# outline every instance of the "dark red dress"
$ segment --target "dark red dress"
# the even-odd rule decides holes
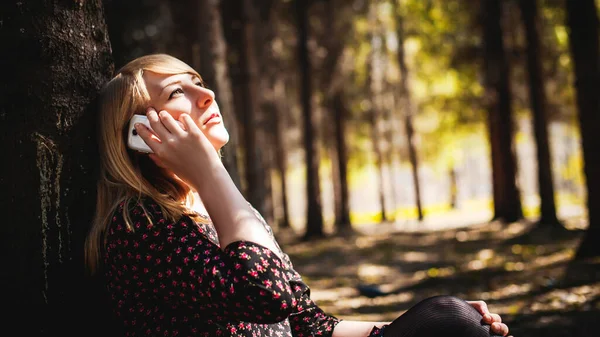
[[[134,230],[129,230],[122,215],[124,202],[115,210],[108,231],[106,249],[104,253],[105,274],[115,313],[123,325],[127,336],[279,336],[283,337],[330,336],[339,319],[324,313],[310,298],[310,290],[292,266],[287,255],[282,253],[283,260],[276,256],[271,250],[258,244],[246,241],[233,242],[223,249],[219,245],[216,231],[206,216],[206,223],[196,223],[186,216],[174,223],[167,223],[156,203],[147,198],[128,208]],[[150,224],[143,211],[142,204],[149,214],[154,225]],[[258,216],[272,235],[271,230],[257,212]],[[379,336],[375,328],[370,336]]]

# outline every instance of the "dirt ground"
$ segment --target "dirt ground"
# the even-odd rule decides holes
[[[312,290],[312,298],[329,313],[343,319],[382,321],[393,319],[419,301],[432,295],[448,294],[469,300],[484,299],[492,312],[499,313],[515,337],[542,336],[600,336],[597,326],[600,322],[600,260],[573,261],[575,250],[584,233],[582,229],[564,230],[539,229],[527,221],[508,225],[492,222],[466,227],[427,232],[390,230],[359,232],[342,237],[336,236],[309,242],[302,242],[290,231],[277,233],[278,239],[298,270]]]

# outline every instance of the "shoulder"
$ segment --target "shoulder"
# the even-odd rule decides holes
[[[152,232],[155,236],[166,229],[171,229],[178,223],[182,223],[185,228],[187,220],[182,218],[175,221],[170,219],[164,214],[160,204],[150,197],[143,196],[138,198],[130,198],[122,201],[117,204],[112,212],[109,222],[109,235],[116,235],[120,233],[131,234],[135,233],[138,235]]]

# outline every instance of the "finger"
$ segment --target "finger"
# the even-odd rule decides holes
[[[163,110],[158,113],[160,120],[167,130],[172,134],[178,135],[182,135],[183,134],[183,130],[180,126],[179,124],[170,114]]]
[[[189,115],[189,114],[184,113],[180,115],[179,120],[183,125],[186,130],[191,133],[197,134],[202,133],[201,131],[190,116]]]
[[[148,127],[141,123],[135,123],[134,127],[137,133],[150,148],[153,152],[157,152],[160,141]]]
[[[501,323],[502,321],[501,316],[497,314],[491,313],[492,321],[495,322]]]
[[[486,303],[483,301],[467,301],[467,303],[471,305],[473,307],[483,316],[483,320],[484,322],[489,324],[493,322]]]
[[[509,331],[508,326],[505,324],[496,322],[492,324],[491,325],[491,331],[496,334],[503,336],[507,335]]]
[[[151,107],[147,109],[147,116],[151,126],[155,134],[161,139],[166,139],[169,137],[170,133],[165,127],[159,117],[158,114],[154,108]]]

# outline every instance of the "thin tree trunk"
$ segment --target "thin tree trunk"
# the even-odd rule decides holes
[[[300,84],[300,95],[302,111],[304,144],[306,165],[306,191],[307,203],[306,230],[304,238],[320,237],[324,236],[319,171],[320,158],[317,143],[315,139],[316,119],[312,106],[312,93],[311,76],[312,70],[308,48],[308,8],[309,4],[303,0],[296,0],[295,5],[298,40],[298,53],[299,69],[301,77]]]
[[[330,123],[334,125],[334,145],[330,147],[332,162],[332,172],[334,207],[334,225],[337,233],[348,234],[352,232],[352,228],[350,220],[349,195],[347,176],[347,162],[348,158],[346,140],[344,133],[347,114],[342,80],[343,76],[339,65],[345,43],[345,38],[351,30],[351,20],[343,19],[343,2],[332,0],[326,2],[325,26],[327,32],[324,43],[327,49],[327,54],[323,62],[320,79],[321,89],[325,96],[325,108],[331,112],[326,114],[328,121],[323,123],[326,128]],[[325,130],[326,135],[329,130]]]
[[[505,54],[502,31],[500,23],[501,11],[501,4],[499,0],[489,0],[481,2],[481,9],[484,32],[483,36],[484,50],[484,66],[486,93],[489,114],[488,118],[490,135],[494,197],[494,207],[495,211],[494,218],[509,222],[513,222],[523,218],[520,197],[516,184],[516,168],[515,155],[513,149],[513,129],[511,103],[511,96],[509,80],[509,66]]]
[[[457,187],[458,187],[457,183],[456,170],[454,166],[452,166],[449,171],[450,191],[450,208],[452,209],[456,209],[457,207]]]
[[[225,36],[231,48],[229,57],[235,108],[240,121],[242,146],[244,150],[243,163],[243,172],[245,179],[245,195],[249,202],[262,214],[268,218],[271,213],[267,212],[269,194],[266,188],[266,183],[263,156],[257,150],[257,138],[258,130],[256,120],[259,113],[259,105],[257,93],[258,73],[258,64],[256,58],[256,44],[255,39],[256,19],[251,0],[238,1],[228,0],[221,3]]]
[[[419,222],[424,218],[421,202],[420,182],[418,174],[418,162],[414,137],[414,131],[412,119],[414,109],[412,105],[408,83],[409,71],[406,65],[404,45],[405,35],[404,37],[403,17],[398,6],[397,2],[393,0],[396,26],[396,31],[398,42],[398,50],[397,54],[400,71],[401,81],[400,85],[401,99],[403,103],[402,108],[404,112],[404,122],[409,154],[409,159],[411,164],[413,179],[413,183],[415,191],[415,199],[418,215]]]
[[[278,224],[280,228],[287,228],[291,227],[289,216],[286,176],[287,166],[287,157],[286,152],[285,139],[283,136],[283,130],[285,130],[285,120],[279,112],[282,111],[287,111],[287,109],[275,108],[275,113],[273,114],[275,130],[273,133],[274,138],[275,156],[276,167],[280,179],[281,201],[280,201],[283,211],[282,216]],[[275,100],[274,104],[278,104],[278,100],[285,97],[285,87],[283,79],[278,78],[276,81],[274,91]]]
[[[22,2],[7,1],[0,3],[0,40],[5,46],[1,60],[3,75],[0,81],[0,135],[3,157],[8,158],[0,168],[1,210],[5,223],[0,230],[2,252],[0,277],[4,290],[2,302],[7,309],[2,317],[4,331],[15,331],[24,336],[80,336],[82,331],[94,336],[107,333],[110,323],[108,307],[101,307],[101,292],[91,286],[91,280],[84,277],[83,243],[93,216],[95,207],[95,179],[99,164],[96,144],[94,100],[100,88],[112,76],[113,68],[107,31],[101,2],[97,0],[88,1]],[[103,326],[98,326],[99,320],[105,320]],[[89,315],[100,310],[100,314]]]
[[[381,69],[377,68],[379,51],[381,40],[377,40],[379,43],[376,42],[377,36],[374,33],[370,39],[372,48],[367,66],[367,83],[372,103],[369,112],[368,110],[371,133],[371,140],[375,157],[375,164],[377,171],[378,195],[380,206],[380,210],[381,222],[387,222],[387,216],[385,200],[385,189],[383,169],[383,157],[381,147],[381,134],[379,126],[381,115],[381,107],[379,103],[382,85],[381,80]],[[375,9],[370,9],[370,16],[374,15],[373,10]],[[373,21],[372,26],[376,29],[377,25]]]
[[[173,17],[181,36],[175,39],[179,44],[174,48],[180,52],[182,60],[189,64],[200,73],[205,84],[214,92],[230,137],[229,141],[222,151],[224,164],[237,187],[241,190],[241,185],[237,153],[238,145],[238,122],[236,116],[230,79],[228,72],[227,57],[227,49],[221,19],[219,0],[188,0],[184,2],[172,2],[171,6]],[[197,16],[190,15],[190,10],[199,15]],[[197,25],[197,30],[189,28]]]
[[[600,139],[597,134],[600,126],[600,82],[598,17],[597,10],[594,0],[579,0],[577,1],[566,1],[567,17],[567,24],[569,28],[569,44],[574,66],[577,108],[578,107],[582,147],[587,190],[587,202],[589,226],[586,235],[580,245],[576,254],[576,259],[580,259],[600,255],[600,208],[600,155]]]
[[[215,93],[221,111],[230,137],[228,144],[222,150],[224,164],[237,187],[241,189],[237,152],[238,146],[237,117],[235,111],[231,86],[227,63],[227,49],[222,26],[219,0],[196,0],[199,4],[198,18],[196,22],[199,26],[198,38],[197,43],[193,44],[193,67],[198,70],[204,80]]]
[[[341,89],[337,90],[332,98],[332,110],[334,117],[335,147],[334,166],[336,171],[334,175],[338,177],[337,190],[338,198],[336,198],[335,213],[335,225],[337,233],[348,233],[352,229],[351,225],[349,203],[349,193],[347,173],[347,148],[345,134],[345,127],[347,116],[347,111],[344,102],[343,91]]]
[[[541,215],[538,224],[552,227],[563,228],[556,216],[556,210],[553,179],[552,172],[552,163],[549,145],[547,111],[547,101],[544,83],[544,79],[541,56],[542,48],[540,41],[537,0],[520,0],[519,2],[526,33],[527,45],[527,66],[529,78],[529,91],[531,107],[533,116],[535,139],[537,150],[538,172],[538,186],[541,203]]]

